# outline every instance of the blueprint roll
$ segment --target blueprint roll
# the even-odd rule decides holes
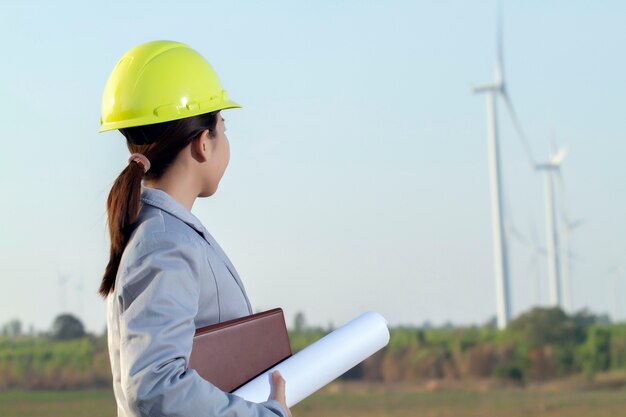
[[[367,358],[388,344],[389,340],[389,333],[386,320],[379,314],[375,312],[368,312],[363,314],[292,356],[232,393],[249,401],[260,403],[268,400],[271,393],[271,373],[275,370],[279,370],[286,381],[286,398],[287,406],[291,407],[312,394]]]

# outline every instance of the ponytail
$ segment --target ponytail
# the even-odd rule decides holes
[[[115,289],[115,283],[122,256],[137,221],[141,207],[141,185],[144,178],[150,180],[160,178],[172,164],[179,153],[199,134],[208,129],[212,137],[216,129],[218,111],[162,124],[158,133],[154,125],[142,126],[123,129],[121,131],[127,139],[127,144],[131,153],[142,153],[148,160],[149,169],[146,173],[146,164],[136,158],[131,158],[127,167],[122,171],[113,184],[107,200],[108,225],[110,237],[110,256],[99,289],[99,294],[106,298]]]
[[[110,256],[99,290],[100,294],[105,297],[113,290],[118,269],[122,255],[132,231],[132,227],[138,218],[141,202],[141,183],[144,173],[144,169],[139,163],[131,161],[127,167],[120,173],[113,185],[107,200],[108,223],[110,238]]]

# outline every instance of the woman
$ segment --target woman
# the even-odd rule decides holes
[[[199,221],[190,211],[196,198],[210,196],[215,193],[229,161],[230,151],[220,110],[240,107],[228,98],[210,64],[199,54],[188,46],[177,42],[158,41],[143,44],[129,51],[119,62],[110,76],[103,95],[101,131],[119,129],[126,138],[131,155],[128,164],[115,181],[107,201],[108,219],[111,242],[110,257],[100,288],[101,295],[107,299],[108,344],[119,417],[142,416],[291,416],[285,401],[285,382],[277,371],[272,375],[273,397],[265,403],[255,404],[221,391],[187,367],[196,328],[251,314],[252,310],[239,276],[223,251]]]

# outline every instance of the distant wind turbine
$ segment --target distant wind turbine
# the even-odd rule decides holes
[[[556,226],[556,214],[554,206],[553,174],[559,171],[562,162],[567,152],[567,148],[561,148],[548,162],[536,164],[534,169],[545,172],[545,203],[547,254],[548,271],[549,275],[550,301],[550,305],[554,306],[563,307],[561,281],[561,275],[559,257],[559,241]]]
[[[561,261],[563,292],[563,304],[565,312],[569,312],[573,310],[572,295],[572,270],[571,266],[574,255],[571,249],[570,241],[571,233],[580,226],[586,223],[586,220],[580,219],[572,221],[569,216],[566,199],[566,189],[560,168],[556,173],[557,185],[560,203],[561,228],[562,254]]]
[[[540,245],[537,231],[533,217],[531,215],[530,222],[531,227],[530,232],[530,238],[526,237],[513,226],[510,226],[508,233],[525,246],[530,252],[530,258],[526,270],[525,277],[530,280],[532,276],[532,291],[534,294],[534,305],[536,306],[540,305],[541,299],[541,275],[539,267],[539,260],[546,256],[546,250]]]
[[[75,285],[75,289],[78,297],[79,313],[82,318],[84,315],[84,296],[83,275],[81,274],[78,279],[78,281]]]
[[[498,96],[502,98],[518,133],[522,139],[530,164],[534,165],[533,158],[508,94],[504,77],[502,42],[501,19],[499,14],[497,33],[497,51],[495,71],[495,82],[475,87],[473,93],[485,93],[487,100],[487,119],[489,160],[492,218],[494,262],[497,304],[497,324],[499,329],[505,329],[511,318],[510,291],[510,286],[507,241],[503,216],[503,196],[498,138],[496,107],[496,97]]]
[[[59,305],[62,313],[66,312],[67,308],[66,303],[66,284],[70,278],[70,276],[66,274],[60,274],[59,272],[58,276],[59,290]]]
[[[562,252],[563,256],[561,260],[562,267],[563,287],[564,305],[565,311],[572,311],[573,307],[572,296],[572,260],[576,258],[576,254],[572,252],[569,241],[570,241],[571,232],[585,223],[585,220],[579,220],[571,222],[565,217],[563,220],[564,224],[563,226],[562,241],[563,239]]]
[[[625,274],[625,269],[621,267],[612,267],[608,272],[610,277],[612,278],[612,282],[610,286],[610,295],[612,307],[611,317],[613,324],[618,322],[618,285],[620,278]]]

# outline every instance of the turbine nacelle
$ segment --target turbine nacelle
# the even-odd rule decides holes
[[[559,166],[556,166],[551,163],[539,163],[541,164],[536,164],[535,167],[536,170],[553,171],[557,171],[559,168]]]
[[[496,82],[494,83],[485,84],[477,86],[476,86],[471,89],[474,94],[487,92],[504,93],[504,84],[501,82]]]
[[[555,155],[551,158],[550,163],[556,166],[560,166],[560,165],[562,161],[565,157],[567,153],[568,149],[567,147],[562,147],[564,148],[559,149]]]
[[[537,170],[554,171],[558,171],[567,153],[568,149],[567,147],[563,147],[556,152],[550,159],[548,162],[535,164],[535,169]]]

